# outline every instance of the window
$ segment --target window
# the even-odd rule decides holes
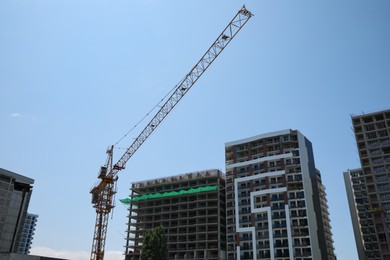
[[[293,161],[294,164],[300,164],[300,159],[298,158],[294,158]]]
[[[365,128],[366,131],[370,131],[375,130],[375,128],[373,124],[369,125],[366,125]]]
[[[381,197],[382,202],[383,201],[387,201],[390,200],[390,194],[386,194],[382,196]]]
[[[363,119],[364,123],[369,123],[373,122],[373,118],[371,117],[366,117],[364,118]]]
[[[378,134],[380,137],[387,137],[388,136],[388,132],[385,130],[381,130],[383,131],[379,131]]]
[[[377,128],[380,129],[385,128],[386,127],[384,122],[380,122],[376,124]]]
[[[376,115],[375,118],[375,120],[379,121],[384,120],[383,114],[379,114],[381,115]]]
[[[379,142],[375,141],[368,141],[367,143],[369,147],[373,148],[379,146]]]

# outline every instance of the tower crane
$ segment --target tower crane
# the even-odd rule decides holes
[[[107,150],[107,161],[101,168],[98,175],[100,182],[91,189],[93,207],[96,209],[96,217],[91,254],[90,260],[103,260],[104,254],[107,230],[109,216],[114,204],[113,198],[116,191],[116,184],[118,177],[118,173],[125,168],[127,162],[158,126],[172,110],[181,99],[189,90],[241,29],[252,16],[252,13],[243,6],[233,18],[211,46],[198,62],[190,71],[179,83],[171,95],[157,113],[146,126],[117,162],[113,165],[113,153],[114,145]]]

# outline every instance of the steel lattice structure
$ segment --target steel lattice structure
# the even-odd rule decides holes
[[[171,111],[202,75],[212,63],[231,41],[252,16],[252,13],[243,6],[234,17],[199,61],[181,81],[171,95],[160,109],[125,152],[115,165],[112,165],[113,151],[113,146],[107,151],[108,157],[106,165],[102,167],[99,176],[101,180],[99,184],[94,187],[91,191],[93,204],[97,214],[96,219],[91,256],[90,260],[102,260],[104,257],[104,252],[109,215],[113,206],[113,198],[116,191],[115,185],[117,180],[117,176],[118,172],[124,169],[127,162],[139,148]]]

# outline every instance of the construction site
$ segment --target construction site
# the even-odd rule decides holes
[[[0,87],[1,93],[0,136],[0,260],[70,259],[75,260],[329,260],[341,259],[390,260],[390,47],[390,1],[248,1],[239,3],[231,1],[125,1],[51,1],[7,1],[0,1]]]
[[[132,183],[130,197],[121,201],[129,207],[128,224],[125,251],[125,260],[136,260],[144,258],[143,253],[146,238],[149,231],[159,227],[164,229],[167,243],[168,259],[184,260],[189,259],[227,259],[232,260],[247,259],[298,260],[321,259],[336,260],[324,188],[321,182],[320,172],[315,167],[311,143],[297,130],[283,130],[274,133],[270,133],[231,142],[226,144],[226,176],[221,170],[208,170],[170,177]],[[118,174],[125,169],[126,164],[219,55],[253,15],[244,5],[233,18],[198,62],[174,88],[163,104],[157,104],[158,111],[116,163],[113,157],[114,145],[107,149],[107,161],[100,169],[98,176],[100,182],[91,189],[93,207],[97,210],[91,254],[91,260],[104,260],[105,245],[110,214],[115,206],[114,197],[117,191]]]

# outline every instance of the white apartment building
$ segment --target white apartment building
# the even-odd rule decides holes
[[[336,259],[334,251],[329,216],[326,199],[325,188],[321,181],[320,172],[315,168],[313,152],[311,142],[297,130],[284,130],[260,135],[230,142],[225,144],[226,167],[227,225],[227,259],[316,260],[329,260]]]

